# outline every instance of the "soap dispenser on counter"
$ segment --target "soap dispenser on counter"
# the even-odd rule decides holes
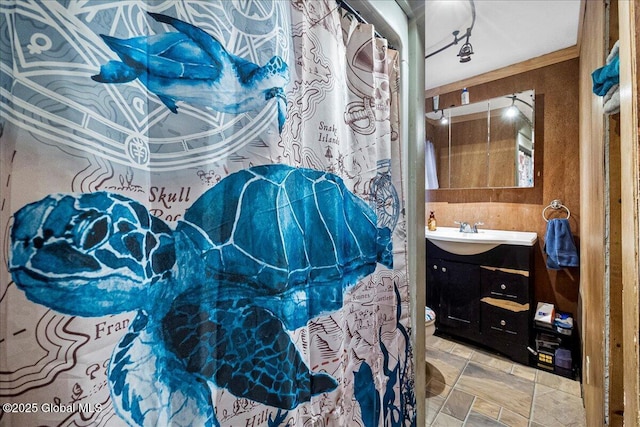
[[[430,215],[427,222],[428,230],[431,231],[435,231],[437,227],[435,215],[434,216],[434,211],[430,211]]]

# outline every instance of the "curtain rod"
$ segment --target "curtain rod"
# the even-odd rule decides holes
[[[349,5],[346,1],[342,0],[337,0],[338,7],[344,9],[355,17],[358,22],[365,24],[369,24],[356,9]],[[388,39],[380,34],[374,27],[374,33],[376,37],[387,40],[388,41]],[[388,49],[394,49],[392,45],[388,43]]]

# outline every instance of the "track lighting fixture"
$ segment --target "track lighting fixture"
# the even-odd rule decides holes
[[[468,62],[471,60],[470,55],[474,54],[472,46],[469,42],[470,30],[471,29],[468,30],[466,41],[461,48],[457,56],[461,57],[460,58],[460,62],[463,63]]]
[[[445,109],[441,110],[440,124],[442,125],[446,125],[448,123],[448,119],[444,114],[444,110]]]
[[[466,38],[465,42],[460,49],[457,55],[460,59],[461,63],[469,62],[471,59],[470,55],[474,54],[472,46],[469,40],[473,28],[475,23],[476,17],[476,13],[474,0],[469,0],[471,6],[472,16],[472,21],[470,27],[468,27],[465,33],[458,37],[460,31],[457,30],[452,32],[454,39],[451,43],[425,56],[425,60],[426,59],[432,56],[445,50],[454,45],[457,45],[461,41]]]
[[[506,109],[505,113],[506,117],[512,118],[516,116],[518,114],[518,110],[516,106],[515,105],[515,100],[518,98],[514,95],[510,97],[512,101],[511,105]]]

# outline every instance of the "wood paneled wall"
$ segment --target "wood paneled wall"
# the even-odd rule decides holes
[[[534,88],[537,97],[544,97],[543,134],[536,133],[536,142],[544,140],[543,154],[542,195],[536,203],[498,202],[490,200],[478,201],[474,197],[475,190],[460,190],[456,202],[434,202],[426,198],[426,212],[435,211],[439,226],[455,226],[453,221],[484,222],[484,228],[538,232],[539,239],[536,246],[535,269],[535,291],[537,300],[555,303],[559,310],[571,312],[578,316],[578,293],[580,276],[578,268],[557,271],[547,270],[543,253],[543,242],[547,224],[542,217],[542,210],[554,199],[560,199],[571,211],[570,224],[578,245],[580,238],[580,221],[581,213],[579,175],[578,83],[579,59],[572,59],[469,88],[471,102],[498,97]],[[460,105],[460,92],[440,94],[440,106]],[[495,192],[498,197],[500,192],[515,192],[517,201],[517,193],[527,190],[506,189]],[[426,104],[429,108],[432,104],[429,98]],[[552,209],[549,214],[557,214]]]

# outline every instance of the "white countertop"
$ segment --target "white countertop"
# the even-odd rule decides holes
[[[465,254],[470,254],[482,252],[488,250],[501,244],[505,244],[523,246],[533,246],[537,240],[537,233],[533,232],[527,232],[503,230],[478,229],[478,233],[466,233],[460,232],[458,227],[439,227],[434,231],[430,231],[425,226],[425,236],[435,244],[445,250],[456,253]]]

